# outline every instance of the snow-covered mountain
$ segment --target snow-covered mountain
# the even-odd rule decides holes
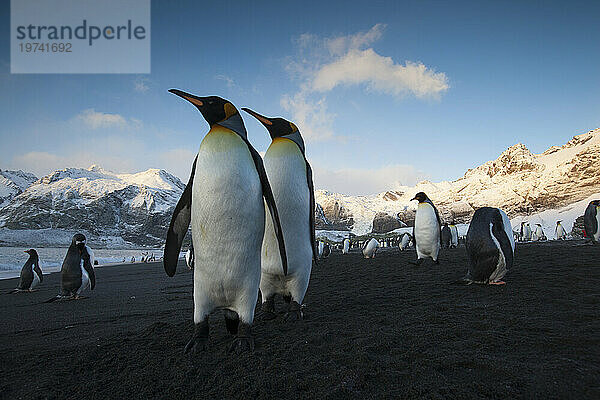
[[[185,187],[179,179],[163,170],[153,169],[133,174],[117,174],[104,170],[96,165],[88,169],[70,168],[56,171],[36,181],[15,197],[0,210],[0,228],[7,228],[11,230],[37,230],[41,229],[62,230],[80,230],[98,237],[120,237],[126,242],[142,245],[162,245],[164,240],[173,210]]]
[[[6,170],[0,170],[0,208],[7,204],[13,198],[21,193],[34,182],[38,179],[35,175],[20,170],[16,171]]]
[[[403,187],[398,190],[367,196],[350,196],[319,190],[315,193],[316,202],[321,206],[324,220],[319,222],[322,227],[334,226],[339,230],[340,224],[356,234],[385,231],[395,226],[399,227],[403,224],[413,225],[417,202],[411,200],[417,192],[424,191],[437,206],[444,221],[459,223],[469,222],[474,210],[483,206],[501,207],[511,218],[536,214],[546,210],[558,209],[583,200],[600,192],[600,128],[575,137],[563,146],[553,146],[541,154],[533,154],[522,144],[512,145],[496,159],[466,172],[464,176],[454,181],[435,183],[424,181],[413,187]],[[571,226],[564,225],[570,232]]]

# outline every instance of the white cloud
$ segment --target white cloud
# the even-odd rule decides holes
[[[280,103],[282,107],[293,115],[294,121],[300,128],[303,138],[308,141],[323,141],[333,139],[334,135],[332,127],[335,115],[328,112],[326,103],[324,98],[318,99],[311,95],[309,99],[307,94],[304,90],[292,96],[284,95],[281,99]]]
[[[76,118],[84,123],[88,127],[92,129],[115,127],[123,128],[127,126],[127,120],[119,114],[114,114],[98,112],[93,109],[88,109],[81,112]]]
[[[326,95],[338,86],[363,85],[369,91],[390,95],[399,99],[411,95],[420,99],[431,98],[438,99],[449,87],[447,76],[419,62],[407,61],[403,64],[397,63],[390,57],[380,55],[370,46],[382,37],[385,24],[377,24],[366,31],[328,38],[321,38],[312,34],[302,34],[294,40],[298,50],[296,57],[288,59],[285,68],[292,77],[300,81],[298,91],[294,94],[284,94],[280,102],[283,108],[290,113],[307,141],[340,139],[342,136],[336,134],[333,128],[335,114],[328,111]]]
[[[363,195],[383,192],[385,191],[399,189],[403,186],[413,186],[425,179],[429,178],[424,172],[416,170],[412,165],[393,164],[377,168],[343,168],[334,170],[321,167],[311,163],[314,173],[315,189],[325,189],[329,191],[351,195]]]
[[[232,88],[236,86],[235,82],[234,81],[231,77],[224,75],[216,75],[214,78],[218,80],[223,80],[228,88]]]
[[[356,85],[364,83],[369,89],[399,97],[404,95],[411,94],[418,98],[433,97],[438,97],[449,88],[448,80],[445,74],[435,72],[421,63],[415,63],[407,61],[405,65],[395,64],[392,58],[380,56],[372,49],[365,50],[351,50],[342,57],[331,63],[326,65],[319,69],[311,83],[313,90],[321,92],[329,91],[339,85]]]
[[[142,93],[145,93],[150,89],[149,84],[150,80],[147,78],[139,77],[134,80],[134,91]]]

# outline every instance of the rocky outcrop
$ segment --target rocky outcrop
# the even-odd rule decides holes
[[[16,171],[6,170],[0,170],[0,208],[8,204],[11,200],[22,192],[37,180],[36,176],[30,173],[24,172],[20,170]]]
[[[373,220],[372,229],[372,233],[386,233],[407,225],[403,223],[396,217],[393,217],[383,212],[378,212]]]

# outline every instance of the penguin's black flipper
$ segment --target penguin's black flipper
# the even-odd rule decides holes
[[[287,259],[283,234],[277,209],[274,198],[268,179],[261,156],[246,139],[246,143],[254,161],[262,186],[263,196],[271,214],[273,220],[273,224],[276,236],[277,236],[284,275],[287,275]]]
[[[195,172],[197,158],[196,154],[192,167],[190,178],[182,195],[175,208],[167,233],[167,237],[164,250],[163,261],[164,268],[167,275],[171,277],[175,275],[176,270],[179,258],[179,255],[183,240],[187,233],[191,218],[192,194],[192,189]]]
[[[595,243],[594,236],[598,229],[598,225],[596,217],[596,206],[591,202],[586,209],[584,215],[584,225],[586,236],[591,239],[592,243]]]
[[[89,253],[87,253],[87,249],[83,255],[83,267],[88,274],[88,275],[90,282],[90,288],[92,291],[95,287],[95,274],[93,266],[92,266]]]
[[[309,225],[310,233],[311,245],[313,252],[313,258],[316,266],[318,255],[318,249],[316,245],[315,230],[315,205],[314,186],[312,176],[312,170],[309,164],[305,157],[308,188],[309,189],[310,205],[309,209],[310,217],[310,221]]]

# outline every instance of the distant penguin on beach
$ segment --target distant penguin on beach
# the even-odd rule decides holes
[[[523,221],[522,223],[521,221],[520,235],[521,241],[528,241],[532,240],[532,232],[528,222]]]
[[[451,235],[450,248],[457,248],[458,246],[458,230],[456,226],[457,225],[451,224],[449,227]]]
[[[501,279],[513,265],[515,244],[511,225],[507,215],[501,209],[489,207],[482,207],[475,212],[470,223],[466,238],[466,249],[469,262],[468,272],[465,278],[456,283],[505,284]]]
[[[440,247],[441,224],[438,211],[432,202],[424,192],[418,192],[412,200],[417,200],[419,203],[416,212],[413,233],[417,254],[417,260],[415,265],[420,265],[423,261],[425,257],[429,257],[433,260],[435,264],[439,264],[438,256]]]
[[[325,243],[323,249],[322,258],[328,258],[331,253],[331,246],[329,243]]]
[[[363,249],[363,254],[364,258],[375,258],[376,253],[379,246],[379,242],[374,238],[373,238],[367,242],[366,243]]]
[[[236,335],[229,350],[237,352],[254,350],[254,340],[251,331],[258,294],[261,274],[261,250],[265,228],[265,206],[272,218],[280,256],[283,275],[287,274],[287,260],[284,240],[276,204],[260,155],[248,141],[247,134],[241,115],[231,102],[216,96],[200,97],[173,88],[170,92],[188,101],[200,111],[211,128],[202,141],[192,167],[190,178],[176,206],[168,229],[163,260],[165,271],[169,277],[176,273],[182,243],[191,222],[194,251],[194,332],[184,351],[193,353],[206,349],[209,337],[209,315],[216,310],[223,310],[228,333]]]
[[[61,293],[57,296],[48,300],[47,302],[68,298],[73,299],[78,299],[83,291],[87,288],[94,289],[96,281],[93,265],[95,260],[93,251],[86,243],[86,237],[82,234],[78,233],[73,236],[71,244],[69,247],[61,268]]]
[[[442,248],[446,249],[450,248],[451,238],[451,233],[447,223],[444,223],[444,224],[441,230],[441,242]]]
[[[261,263],[261,278],[260,289],[263,303],[261,307],[264,319],[271,319],[274,315],[274,295],[280,294],[288,304],[288,309],[284,319],[289,320],[298,320],[302,318],[301,306],[309,283],[313,259],[317,260],[318,252],[314,245],[315,239],[315,201],[312,169],[305,155],[305,145],[301,134],[295,124],[282,118],[267,117],[247,108],[241,108],[258,120],[268,131],[272,141],[263,158],[266,171],[279,212],[288,258],[288,271],[286,276],[282,275],[281,261],[277,252],[277,240],[270,221],[266,222]],[[322,257],[327,258],[331,251],[330,244],[324,246]]]
[[[319,259],[322,258],[323,253],[324,249],[324,242],[320,241],[318,243],[318,247],[317,254]]]
[[[26,291],[33,291],[36,286],[43,281],[43,274],[41,269],[39,265],[39,257],[35,249],[30,249],[25,251],[29,256],[27,260],[23,266],[20,275],[20,279],[18,287],[10,292],[11,293]]]
[[[555,234],[556,240],[565,240],[566,238],[566,232],[562,226],[561,223],[562,221],[558,220],[557,223],[555,230]]]
[[[194,251],[193,244],[190,244],[190,246],[185,256],[186,264],[189,270],[192,270],[194,267]]]
[[[536,224],[535,233],[536,237],[538,241],[545,240],[546,240],[546,237],[543,231],[541,224]]]
[[[342,254],[348,254],[349,252],[350,244],[350,240],[346,238],[343,242]]]
[[[598,244],[600,237],[600,200],[594,200],[589,203],[586,209],[584,215],[584,227],[585,233],[588,239],[594,244]]]
[[[412,236],[408,233],[404,233],[400,241],[399,246],[400,250],[406,250],[408,247],[412,239]]]

